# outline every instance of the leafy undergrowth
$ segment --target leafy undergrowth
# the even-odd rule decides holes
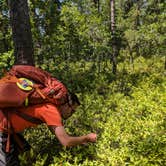
[[[30,165],[35,166],[98,166],[109,165],[113,166],[132,165],[144,166],[151,165],[165,165],[166,157],[166,101],[166,80],[164,70],[161,68],[163,63],[159,60],[154,63],[150,60],[146,60],[139,58],[135,63],[134,70],[129,68],[123,68],[120,70],[116,79],[112,77],[106,72],[94,75],[90,72],[86,72],[86,77],[74,77],[74,75],[79,75],[80,72],[74,71],[72,76],[78,84],[76,88],[82,104],[76,113],[68,120],[64,124],[69,134],[78,136],[90,132],[96,132],[98,135],[98,139],[96,144],[91,144],[79,146],[71,148],[63,148],[52,134],[48,130],[44,125],[34,129],[27,130],[24,134],[27,139],[33,147],[30,152],[27,152],[20,156],[21,161],[21,165],[26,166]],[[90,87],[95,86],[94,89]]]

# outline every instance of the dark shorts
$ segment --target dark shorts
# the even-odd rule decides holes
[[[7,134],[5,134],[1,132],[0,133],[0,166],[20,166],[18,158],[19,153],[18,152],[16,149],[15,144],[12,137],[11,135],[10,146],[10,152],[8,153],[4,150],[6,150]]]

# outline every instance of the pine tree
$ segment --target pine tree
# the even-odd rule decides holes
[[[15,64],[34,65],[34,61],[33,57],[34,55],[32,38],[30,22],[28,5],[27,0],[9,0],[10,17],[12,29],[13,40],[14,44],[14,48]]]

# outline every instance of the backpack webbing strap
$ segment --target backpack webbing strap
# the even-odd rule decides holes
[[[9,115],[8,111],[1,110],[3,114],[7,121],[7,127],[6,125],[7,129],[6,128],[7,136],[6,147],[5,151],[8,152],[10,151],[10,135],[13,134],[13,129],[12,131],[11,124],[9,119]]]
[[[11,111],[13,112],[17,115],[25,120],[35,124],[39,124],[43,123],[43,121],[37,118],[30,115],[24,113],[20,111],[14,110]]]
[[[12,134],[14,137],[14,139],[17,143],[19,147],[19,148],[23,150],[24,149],[23,145],[24,147],[23,141],[22,143],[22,139],[21,141],[19,136],[18,138],[18,136],[15,132],[12,125],[10,120],[9,119],[9,113],[7,109],[4,111],[5,110],[1,110],[3,114],[7,119],[7,130],[6,128],[7,135],[6,150],[6,152],[9,152],[10,150],[10,135]],[[14,110],[11,111],[13,112],[19,116],[20,117],[32,123],[37,124],[41,124],[42,122],[41,120],[37,118],[24,113],[20,111]]]

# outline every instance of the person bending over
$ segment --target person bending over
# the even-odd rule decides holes
[[[14,133],[19,133],[28,128],[37,126],[37,124],[45,123],[63,146],[68,147],[84,144],[85,144],[89,142],[95,143],[97,139],[97,135],[94,133],[89,133],[89,134],[76,137],[74,136],[70,136],[65,130],[64,126],[62,122],[62,119],[68,119],[76,110],[76,109],[80,104],[80,103],[76,95],[72,93],[68,94],[68,99],[66,103],[57,107],[57,106],[50,103],[45,103],[29,106],[27,107],[13,108],[5,110],[3,109],[0,110],[0,138],[1,136],[0,143],[1,148],[0,151],[0,166],[17,166],[19,165],[18,154],[19,154],[16,147],[16,141],[12,139],[14,138],[15,139],[14,135],[15,135],[17,136],[18,135]],[[7,147],[9,143],[8,144],[9,132],[7,135],[6,131],[9,131],[9,125],[12,134],[10,134],[11,139],[10,140],[10,147]],[[9,124],[10,121],[10,126]]]

